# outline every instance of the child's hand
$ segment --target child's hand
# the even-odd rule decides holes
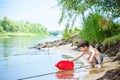
[[[93,59],[89,59],[89,62],[93,62]]]
[[[72,61],[74,60],[70,59],[67,61],[74,62]]]

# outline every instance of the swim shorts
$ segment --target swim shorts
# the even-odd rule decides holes
[[[102,63],[104,59],[104,54],[101,54],[101,58],[100,56],[101,60]],[[97,65],[98,63],[98,62],[96,58],[95,59]]]

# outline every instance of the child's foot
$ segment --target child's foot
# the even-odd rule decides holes
[[[102,68],[103,66],[102,65],[98,65],[98,68]]]
[[[93,68],[96,66],[94,65],[89,66],[92,68]]]

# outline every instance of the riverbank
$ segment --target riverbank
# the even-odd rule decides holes
[[[46,36],[51,36],[48,34],[44,34],[34,33],[30,33],[18,32],[19,33],[15,32],[1,32],[0,34],[0,38],[6,38],[19,37],[39,37],[37,36],[41,37]]]
[[[89,72],[89,74],[84,77],[84,80],[95,80],[103,76],[106,72],[107,71],[113,69],[115,69],[117,65],[118,62],[116,61],[117,62],[112,62],[112,58],[114,57],[111,57],[111,58],[106,55],[105,56],[104,62],[106,63],[103,64],[103,68],[100,69],[96,68],[86,69],[84,70]],[[76,47],[75,46],[71,47],[71,44],[66,44],[68,45],[64,45],[56,47],[49,48],[49,50],[53,50],[51,51],[62,53],[64,55],[68,55],[73,57],[79,54],[80,53],[76,50],[75,49]]]

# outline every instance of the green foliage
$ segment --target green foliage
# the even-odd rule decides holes
[[[98,42],[104,41],[103,40],[105,37],[103,32],[101,28],[102,27],[99,27],[98,21],[101,17],[102,18],[99,14],[95,13],[96,14],[92,14],[86,18],[84,22],[82,32],[81,30],[80,37],[81,39],[85,39],[89,41],[90,42],[95,42],[93,41]]]
[[[69,26],[67,23],[65,30],[64,28],[63,37],[65,40],[69,38],[71,33],[71,29],[70,31]]]
[[[103,42],[104,45],[109,44],[111,44],[109,43],[113,44],[118,40],[120,40],[120,34],[113,36],[109,38],[106,38]]]
[[[60,6],[60,8],[62,11],[61,17],[59,22],[62,23],[62,20],[65,24],[65,20],[64,22],[65,19],[68,24],[68,21],[71,26],[70,22],[71,23],[74,23],[76,21],[76,17],[77,19],[80,18],[81,14],[82,14],[83,21],[86,15],[85,13],[87,12],[89,16],[89,13],[94,12],[98,12],[103,15],[108,15],[106,14],[110,13],[109,16],[113,18],[119,17],[120,15],[120,8],[119,3],[120,5],[120,0],[57,0],[58,2],[58,6]],[[73,27],[72,25],[71,27]]]
[[[58,4],[62,10],[62,11],[61,17],[59,21],[60,25],[62,22],[63,21],[64,23],[67,24],[72,25],[68,27],[73,27],[73,26],[75,22],[77,17],[81,17],[79,16],[82,12],[82,15],[86,9],[87,11],[88,5],[87,7],[86,3],[82,2],[82,0],[57,0],[58,2]],[[66,22],[64,21],[62,20],[64,20],[68,21],[65,23]]]
[[[106,37],[110,37],[118,35],[120,32],[120,24],[112,22],[111,22],[109,26],[107,27],[109,28],[104,31],[106,33]]]
[[[105,39],[118,35],[120,32],[120,25],[116,23],[115,23],[108,19],[108,20],[103,17],[97,13],[92,13],[94,14],[90,14],[84,21],[83,27],[80,33],[80,37],[81,39],[85,39],[92,43],[95,42],[102,43]]]
[[[63,38],[66,40],[73,35],[78,32],[80,32],[80,28],[79,30],[76,26],[74,29],[69,28],[69,25],[66,25],[66,27],[63,33]]]
[[[120,16],[120,0],[99,0],[98,4],[97,5],[97,6],[102,8],[100,8],[101,10],[102,11],[107,12],[111,12],[112,14],[112,16],[113,18],[118,17]]]
[[[13,32],[26,33],[32,33],[36,34],[34,33],[41,34],[48,34],[47,30],[48,29],[43,26],[44,25],[39,24],[35,24],[27,22],[21,22],[23,21],[19,22],[21,21],[17,22],[19,21],[13,21],[9,19],[6,17],[4,17],[0,22],[0,32]]]
[[[3,32],[3,27],[0,27],[0,32]]]

